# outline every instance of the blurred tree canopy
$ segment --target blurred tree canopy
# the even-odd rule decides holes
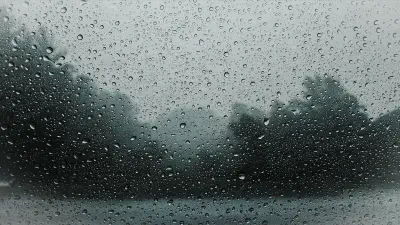
[[[0,114],[1,126],[0,147],[2,155],[1,162],[1,172],[4,177],[16,177],[19,183],[29,183],[42,185],[56,192],[72,193],[85,196],[113,196],[114,192],[119,194],[128,191],[133,192],[143,186],[150,185],[148,175],[157,171],[162,153],[158,150],[157,142],[151,139],[149,125],[141,123],[136,119],[136,108],[129,98],[118,92],[112,93],[98,87],[88,75],[74,75],[74,66],[62,63],[65,53],[57,50],[47,31],[43,29],[33,32],[26,31],[24,27],[18,28],[11,18],[8,22],[0,24],[0,54],[1,60],[0,73]]]
[[[290,101],[287,105],[275,100],[269,113],[238,103],[233,106],[229,125],[223,134],[199,135],[197,127],[207,122],[212,128],[216,123],[209,111],[201,113],[187,109],[187,115],[197,115],[197,121],[185,125],[190,129],[185,136],[174,137],[166,131],[173,129],[167,126],[161,143],[153,137],[152,125],[137,120],[138,108],[129,98],[120,92],[107,91],[98,86],[90,74],[82,75],[77,72],[74,66],[64,62],[66,52],[58,49],[46,28],[31,33],[23,27],[18,27],[14,19],[0,24],[0,151],[3,156],[0,160],[0,176],[6,179],[16,179],[19,184],[31,186],[38,190],[75,197],[102,198],[177,197],[203,196],[208,197],[239,197],[281,195],[291,195],[302,196],[336,194],[344,188],[366,187],[380,183],[391,183],[398,173],[398,152],[400,141],[400,110],[394,110],[373,121],[369,119],[364,107],[360,104],[355,96],[347,92],[340,82],[327,75],[305,78],[303,98]],[[171,157],[171,146],[191,138],[190,151],[198,151],[197,157],[183,167],[179,160]]]

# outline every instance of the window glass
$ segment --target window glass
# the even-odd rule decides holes
[[[194,0],[171,1],[17,0],[10,2],[2,1],[0,11],[0,181],[0,224],[400,224],[399,200],[400,89],[399,60],[400,32],[399,1],[282,1],[236,0],[216,1]]]

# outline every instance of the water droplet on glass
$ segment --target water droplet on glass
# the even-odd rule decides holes
[[[224,72],[224,77],[228,78],[229,76],[229,72]]]
[[[265,126],[269,124],[270,120],[268,118],[264,118],[264,124]]]
[[[53,52],[53,48],[49,47],[47,49],[46,47],[46,52],[50,54],[51,53]]]
[[[156,128],[158,127],[154,126],[153,125],[152,130],[156,131],[158,129]]]
[[[244,173],[240,173],[238,177],[239,177],[240,180],[244,180],[245,178],[245,174]]]
[[[35,130],[35,126],[32,124],[29,125],[30,129]]]
[[[11,41],[12,45],[17,46],[18,44],[16,37],[15,39],[14,37]]]
[[[202,39],[199,40],[199,45],[202,46],[204,45],[204,40]]]
[[[66,7],[62,7],[61,9],[61,13],[66,13],[67,12],[67,8]]]
[[[77,37],[78,40],[82,40],[83,39],[83,35],[79,34]]]
[[[186,123],[181,123],[180,126],[180,128],[185,128],[186,127]]]

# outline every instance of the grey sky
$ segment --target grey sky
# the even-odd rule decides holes
[[[88,74],[107,88],[118,89],[132,97],[141,110],[140,119],[145,120],[154,119],[169,109],[208,107],[219,116],[229,115],[230,106],[235,102],[241,102],[266,110],[273,99],[287,100],[301,95],[304,76],[327,73],[339,79],[350,92],[356,95],[367,108],[371,117],[395,108],[400,103],[400,97],[395,91],[399,86],[399,65],[400,26],[398,1],[295,1],[147,1],[48,1],[19,1],[3,3],[19,21],[23,21],[33,31],[40,23],[54,34],[56,42],[68,50],[66,61],[71,62],[77,66],[79,73]],[[82,40],[77,39],[82,34]]]

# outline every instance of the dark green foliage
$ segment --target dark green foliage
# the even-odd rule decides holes
[[[345,188],[361,188],[390,183],[397,178],[400,137],[400,110],[395,110],[371,122],[357,98],[346,91],[339,82],[328,76],[305,78],[303,98],[293,100],[288,105],[276,101],[268,113],[240,104],[234,104],[230,123],[225,133],[200,134],[198,127],[205,125],[210,112],[186,111],[186,117],[177,117],[183,113],[171,114],[179,131],[180,120],[187,123],[181,136],[172,138],[168,126],[160,141],[153,140],[155,131],[151,131],[151,126],[136,119],[137,109],[128,97],[118,92],[110,92],[102,89],[87,75],[78,75],[72,65],[62,63],[65,53],[57,50],[45,28],[33,33],[20,29],[10,20],[0,25],[0,151],[0,176],[5,179],[16,179],[18,184],[37,190],[74,197],[103,198],[176,197],[239,197],[281,195],[312,196],[334,194]],[[174,154],[170,148],[179,142],[179,148],[185,148],[189,151],[200,151],[190,164],[181,165],[181,159],[173,159],[166,157]],[[210,118],[208,128],[213,127],[217,121]],[[186,138],[191,139],[190,145],[183,144]]]
[[[386,136],[379,127],[370,121],[364,109],[358,102],[356,97],[346,92],[340,83],[328,76],[312,78],[306,77],[304,84],[306,89],[303,95],[303,100],[296,99],[287,105],[276,103],[266,122],[246,114],[240,115],[239,119],[231,122],[230,127],[239,141],[237,151],[243,156],[244,162],[237,167],[248,176],[252,183],[259,183],[264,189],[273,194],[293,194],[298,195],[333,194],[343,188],[357,187],[361,185],[370,184],[380,176],[384,168],[383,159],[389,159],[388,146],[382,143],[382,139]],[[398,135],[398,130],[392,134]]]
[[[64,193],[87,196],[111,197],[133,192],[146,186],[147,174],[156,173],[161,155],[156,142],[149,137],[150,130],[148,126],[137,121],[135,116],[135,107],[126,96],[119,93],[111,93],[100,88],[87,76],[73,75],[74,67],[67,64],[62,64],[63,52],[57,53],[53,42],[48,39],[48,32],[43,29],[35,33],[27,33],[24,29],[16,30],[14,25],[10,22],[1,24],[0,31],[1,35],[0,50],[1,57],[0,76],[0,111],[1,129],[0,133],[1,165],[1,171],[4,177],[15,177],[20,184],[30,183],[58,193]],[[134,135],[136,140],[131,140]]]

